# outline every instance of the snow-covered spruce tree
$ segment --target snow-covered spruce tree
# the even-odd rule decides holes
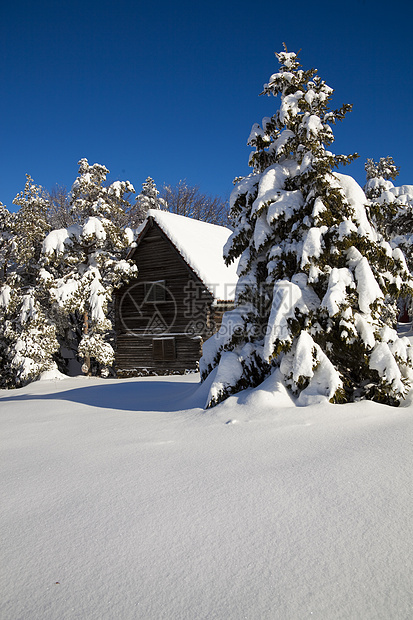
[[[26,175],[26,181],[24,190],[16,196],[12,203],[19,207],[15,221],[15,244],[16,262],[19,266],[18,269],[19,275],[23,278],[26,286],[36,282],[39,268],[39,262],[41,255],[42,243],[47,233],[50,231],[51,227],[47,220],[47,213],[49,206],[45,197],[41,186],[36,185],[30,175]]]
[[[7,344],[5,338],[4,332],[8,302],[10,298],[10,273],[12,270],[12,257],[14,245],[13,220],[14,216],[0,201],[0,366],[3,370],[3,377],[7,362]],[[3,385],[2,379],[0,377],[0,385]]]
[[[143,183],[141,192],[136,196],[136,204],[138,219],[136,224],[141,224],[145,219],[149,209],[166,209],[166,201],[158,195],[160,194],[152,177],[148,177]]]
[[[249,160],[254,172],[237,182],[231,196],[231,215],[235,229],[223,251],[227,264],[240,257],[234,310],[225,313],[220,332],[205,343],[200,366],[203,379],[212,372],[209,407],[245,387],[255,387],[276,368],[290,391],[304,404],[321,395],[333,402],[347,402],[362,397],[396,405],[403,398],[413,378],[412,369],[413,353],[407,339],[400,339],[395,330],[384,321],[386,295],[396,298],[411,286],[399,250],[395,252],[373,228],[366,214],[364,192],[352,178],[332,171],[337,165],[349,163],[355,156],[333,155],[327,148],[334,140],[331,124],[343,119],[350,105],[331,111],[328,106],[333,92],[314,70],[302,71],[296,54],[285,51],[276,55],[281,66],[264,87],[264,94],[280,96],[280,107],[272,117],[263,119],[262,126],[253,125],[248,144],[256,148]]]
[[[369,199],[368,206],[374,224],[394,249],[398,248],[403,252],[409,271],[413,275],[413,186],[407,184],[396,188],[393,183],[400,171],[391,157],[381,158],[377,164],[372,159],[368,159],[365,167],[367,174],[365,189],[366,195]],[[399,308],[406,321],[409,313],[413,317],[413,298],[409,296],[399,300]]]
[[[394,188],[394,193],[396,197],[396,203],[398,207],[398,211],[394,219],[392,229],[391,246],[397,247],[403,251],[409,271],[413,275],[413,186],[402,186]],[[411,312],[413,317],[413,306]]]
[[[18,213],[5,217],[8,221],[9,229],[5,259],[3,263],[3,282],[0,294],[3,368],[2,383],[3,387],[18,387],[36,378],[41,372],[57,368],[53,357],[59,346],[56,336],[56,330],[50,315],[48,299],[48,282],[41,264],[41,248],[44,237],[49,228],[46,222],[47,203],[43,195],[42,188],[35,184],[28,174],[25,188],[13,201],[19,208]]]
[[[400,170],[391,156],[390,156],[380,158],[379,162],[376,162],[372,159],[367,159],[365,164],[366,176],[366,183],[363,189],[368,199],[378,198],[382,192],[394,186],[392,183],[398,175]]]
[[[366,184],[364,188],[366,195],[369,200],[368,205],[372,220],[383,236],[395,246],[404,248],[406,259],[412,274],[413,272],[413,253],[411,247],[413,243],[412,237],[413,233],[413,185],[394,186],[393,182],[399,174],[399,168],[394,164],[393,157],[380,158],[378,163],[368,158],[365,167],[367,174]]]
[[[5,205],[0,202],[0,287],[8,281],[10,273],[14,272],[14,262],[16,245],[14,232],[15,228],[14,222],[16,218],[16,214],[10,212]]]
[[[366,176],[366,183],[363,188],[368,201],[368,208],[370,219],[378,231],[388,240],[392,237],[391,228],[394,218],[399,210],[394,203],[393,195],[389,202],[381,205],[378,200],[384,192],[394,187],[393,182],[399,173],[399,169],[394,162],[392,157],[388,156],[380,158],[379,162],[375,162],[373,159],[367,159],[365,164]]]
[[[103,372],[113,362],[114,352],[109,340],[112,330],[112,323],[108,316],[108,307],[114,290],[136,273],[136,266],[123,258],[132,240],[132,231],[122,229],[115,223],[122,215],[128,203],[125,198],[125,194],[134,191],[130,183],[117,181],[106,187],[105,183],[108,170],[100,164],[89,165],[85,158],[79,161],[79,175],[73,184],[70,199],[71,210],[79,222],[67,228],[51,231],[43,242],[43,252],[48,272],[53,281],[50,291],[55,308],[66,317],[81,317],[81,339],[77,349],[84,362],[83,369],[86,374],[91,374],[91,361],[95,361]]]

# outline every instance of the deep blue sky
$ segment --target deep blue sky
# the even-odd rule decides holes
[[[285,40],[290,52],[301,48],[300,58],[304,68],[314,67],[335,91],[333,105],[353,103],[353,111],[335,129],[336,140],[331,149],[337,153],[360,152],[360,159],[346,170],[363,184],[365,158],[392,155],[401,169],[398,184],[413,184],[412,71],[413,51],[410,32],[413,10],[410,0],[389,3],[382,0],[330,1],[212,1],[52,0],[2,2],[0,17],[1,78],[0,115],[1,172],[0,200],[11,209],[14,196],[24,187],[26,171],[39,184],[49,189],[56,183],[70,187],[76,176],[80,157],[108,166],[111,179],[130,180],[138,191],[149,174],[159,186],[185,178],[204,192],[228,198],[234,177],[248,173],[249,148],[245,145],[252,124],[272,115],[278,107],[277,99],[258,96],[263,85],[279,66],[274,56]]]

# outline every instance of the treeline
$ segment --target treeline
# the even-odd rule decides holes
[[[107,182],[108,168],[99,164],[90,165],[86,159],[79,161],[79,172],[69,193],[57,185],[52,191],[46,192],[28,175],[24,189],[12,202],[20,209],[14,214],[0,203],[0,388],[19,387],[36,378],[44,371],[59,371],[65,374],[74,374],[82,368],[84,373],[106,376],[110,373],[114,358],[114,341],[112,295],[115,289],[136,275],[136,266],[126,259],[137,228],[145,219],[148,209],[167,209],[176,213],[220,224],[227,222],[227,206],[224,201],[201,193],[199,189],[181,181],[175,186],[165,186],[160,193],[150,176],[143,184],[141,191],[133,201],[134,187],[127,181]]]

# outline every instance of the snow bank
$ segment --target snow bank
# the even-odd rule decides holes
[[[67,376],[62,373],[56,367],[52,369],[41,373],[37,380],[40,381],[58,381],[67,380],[68,378]]]
[[[324,620],[410,618],[413,603],[411,550],[413,545],[411,487],[411,447],[413,439],[413,403],[397,409],[368,402],[341,406],[322,403],[301,409],[294,406],[274,372],[257,390],[248,390],[205,413],[199,405],[197,376],[125,380],[69,379],[63,382],[41,381],[15,391],[0,391],[2,505],[1,524],[3,534],[0,614],[2,618],[80,619],[187,620],[257,620],[316,618]]]

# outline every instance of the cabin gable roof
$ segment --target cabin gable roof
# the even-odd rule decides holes
[[[223,248],[231,233],[230,229],[160,210],[149,210],[147,219],[143,226],[137,242],[137,247],[130,252],[131,259],[143,241],[148,231],[155,224],[174,247],[193,273],[200,279],[216,301],[230,301],[234,299],[235,286],[238,279],[236,271],[237,263],[226,266],[223,257]]]

